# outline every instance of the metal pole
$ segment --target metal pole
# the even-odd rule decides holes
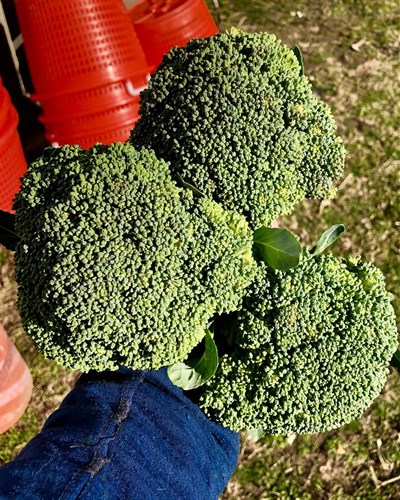
[[[221,9],[220,7],[219,0],[213,0],[214,6],[217,16],[217,23],[219,31],[222,32],[224,31],[224,25],[222,17]]]
[[[0,1],[0,23],[4,28],[6,38],[9,48],[14,65],[17,75],[21,90],[24,96],[29,97],[29,95],[26,90],[20,71],[20,66],[18,58],[16,52],[16,46],[19,47],[22,43],[22,35],[19,35],[16,40],[16,45],[11,36],[11,34],[8,25],[3,7],[1,0]]]

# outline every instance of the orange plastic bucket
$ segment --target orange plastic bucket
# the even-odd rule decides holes
[[[130,102],[134,96],[138,96],[143,89],[147,87],[149,75],[142,73],[125,80],[113,82],[99,87],[85,89],[74,93],[45,94],[32,96],[33,101],[39,101],[44,111],[45,116],[44,121],[55,121],[73,116],[75,117],[94,113],[125,104]]]
[[[4,87],[2,87],[0,81],[0,92],[4,95],[2,112],[0,114],[1,118],[0,127],[0,210],[12,212],[12,204],[14,196],[18,192],[20,185],[20,179],[24,174],[26,170],[26,162],[17,129],[18,121],[18,116],[16,111],[10,100],[8,93]]]
[[[133,129],[136,123],[137,119],[135,119],[119,126],[95,132],[94,131],[90,134],[83,134],[75,136],[71,135],[55,136],[51,134],[46,134],[47,139],[51,142],[53,146],[61,146],[69,144],[72,145],[78,145],[85,149],[87,149],[93,146],[97,143],[108,145],[117,142],[126,142],[129,138],[131,130]]]
[[[117,129],[127,123],[135,122],[139,117],[139,97],[131,98],[130,102],[117,106],[90,114],[77,116],[61,117],[57,120],[42,115],[38,118],[45,126],[47,131],[55,137],[58,143],[58,137],[67,136],[92,135],[104,129],[108,130],[113,128]]]
[[[36,93],[40,95],[44,94],[77,92],[83,89],[92,88],[108,83],[125,79],[139,72],[146,73],[147,65],[142,49],[128,17],[126,8],[121,0],[16,0],[16,8],[21,29],[24,39],[25,49]]]
[[[16,129],[15,129],[8,132],[5,137],[1,137],[0,142],[0,210],[1,210],[13,213],[12,207],[14,198],[20,187],[20,179],[24,174],[26,170],[26,162],[18,133]]]
[[[11,103],[8,93],[2,85],[1,78],[0,81],[0,138],[2,133],[7,127],[7,123],[9,119]]]
[[[0,324],[0,433],[7,431],[24,413],[29,403],[32,393],[32,377],[26,364],[7,335],[3,327]]]
[[[129,15],[150,66],[158,66],[164,56],[173,46],[184,46],[190,39],[208,37],[218,33],[218,29],[210,13],[204,0],[141,0],[129,10]]]

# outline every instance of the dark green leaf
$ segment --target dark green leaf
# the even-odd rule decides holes
[[[315,256],[318,255],[325,251],[326,248],[339,238],[341,234],[345,231],[345,226],[342,224],[336,224],[331,227],[323,233],[317,243],[310,252]]]
[[[257,440],[261,438],[265,435],[265,432],[261,429],[251,429],[246,431],[248,434],[252,439]]]
[[[211,378],[216,372],[218,365],[218,354],[216,345],[209,331],[207,329],[205,339],[205,350],[203,355],[200,359],[194,360],[189,359],[185,362],[174,364],[168,368],[168,375],[170,379],[175,385],[184,389],[185,390],[190,390],[198,388]]]
[[[15,232],[15,217],[13,214],[6,212],[0,210],[0,244],[4,246],[10,250],[15,250],[16,243],[19,241],[19,238]]]
[[[295,45],[292,49],[300,65],[300,75],[303,76],[305,72],[304,69],[304,63],[302,54],[301,50],[299,46]]]
[[[399,372],[400,372],[400,349],[398,349],[395,353],[392,359],[390,365],[394,368]]]
[[[253,237],[255,250],[260,254],[262,259],[273,269],[287,270],[297,266],[300,261],[302,250],[301,246],[295,236],[289,231],[285,229],[261,227],[255,231]]]
[[[177,180],[179,185],[182,187],[190,189],[197,197],[205,197],[205,195],[199,190],[191,184],[185,181],[179,173],[175,175],[177,175]]]

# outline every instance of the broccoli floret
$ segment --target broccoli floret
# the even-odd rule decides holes
[[[178,188],[171,179],[168,165],[148,150],[137,151],[129,144],[117,143],[108,147],[99,145],[87,151],[75,146],[46,150],[41,158],[30,165],[15,203],[17,231],[21,238],[15,254],[17,280],[19,284],[19,307],[26,331],[36,344],[40,352],[66,366],[85,371],[92,369],[115,369],[123,365],[138,369],[154,369],[182,360],[203,337],[210,318],[217,312],[235,310],[242,298],[244,289],[252,280],[256,269],[251,252],[251,233],[243,217],[223,209],[214,201],[204,198],[195,198],[191,190]]]
[[[386,290],[382,273],[370,263],[351,260],[340,260],[330,255],[314,257],[307,253],[301,265],[289,271],[272,271],[262,264],[254,282],[246,293],[243,309],[225,318],[220,330],[236,347],[231,353],[223,355],[217,373],[208,383],[201,399],[201,406],[207,414],[226,427],[236,430],[258,428],[270,434],[279,434],[323,432],[340,426],[358,417],[380,393],[385,383],[390,360],[397,347],[397,332],[394,312],[390,302],[392,297]]]
[[[158,157],[171,161],[173,171],[228,209],[236,210],[245,216],[253,228],[269,224],[280,215],[291,212],[296,203],[306,197],[323,198],[334,194],[333,182],[339,178],[343,170],[344,150],[341,140],[335,133],[336,127],[329,108],[313,94],[307,77],[301,74],[301,67],[293,51],[281,43],[275,36],[264,33],[249,34],[237,31],[203,39],[192,40],[183,48],[175,48],[170,51],[150,80],[148,89],[141,93],[140,119],[131,134],[133,145],[153,148]]]

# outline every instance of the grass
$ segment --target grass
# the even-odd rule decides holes
[[[305,244],[312,245],[327,226],[341,222],[347,226],[347,232],[332,249],[336,254],[355,253],[378,264],[385,273],[388,286],[395,296],[394,305],[400,319],[400,146],[398,127],[400,120],[400,62],[398,57],[400,42],[400,8],[395,0],[325,0],[312,4],[303,0],[252,0],[220,0],[226,28],[233,25],[252,31],[261,30],[273,32],[290,46],[297,44],[302,48],[307,73],[317,93],[331,105],[348,152],[346,173],[339,185],[336,200],[320,203],[308,201],[298,206],[294,215],[285,218],[281,223],[296,232]],[[382,394],[362,418],[336,431],[310,436],[266,437],[256,442],[244,434],[239,465],[223,496],[224,500],[276,499],[395,499],[400,498],[400,377],[392,372]],[[32,402],[27,412],[15,427],[0,437],[0,463],[10,460],[38,430],[49,413],[55,409],[74,382],[76,375],[38,356],[22,331],[16,307],[16,288],[12,270],[12,255],[0,250],[0,321],[8,330],[31,368],[35,386]]]
[[[385,274],[388,287],[394,295],[394,307],[400,320],[400,145],[398,127],[400,120],[400,61],[398,56],[400,41],[400,8],[397,2],[369,0],[326,0],[313,4],[303,1],[257,1],[232,0],[224,3],[225,27],[235,25],[251,31],[263,30],[273,32],[290,46],[299,45],[303,53],[306,71],[316,91],[332,108],[348,152],[345,176],[339,184],[336,200],[319,203],[307,201],[299,205],[294,214],[279,222],[296,232],[305,244],[312,246],[324,229],[335,223],[345,223],[347,231],[331,250],[338,255],[349,253],[358,254],[379,266]],[[328,499],[356,498],[363,499],[400,499],[400,380],[398,374],[392,372],[383,393],[361,419],[330,433],[311,436],[291,436],[287,439],[268,437],[256,442],[244,434],[239,466],[224,495],[224,499],[293,499],[297,498]]]
[[[400,489],[397,482],[389,482],[399,475],[400,460],[399,453],[399,408],[394,394],[400,390],[400,384],[397,375],[393,375],[390,380],[384,393],[371,409],[365,414],[361,420],[355,421],[339,430],[324,434],[299,436],[293,435],[286,439],[269,437],[256,442],[243,435],[241,462],[224,496],[225,499],[270,498],[309,498],[313,499],[340,498],[398,498]]]
[[[37,434],[46,419],[58,406],[64,397],[69,391],[77,377],[75,373],[62,369],[54,363],[45,359],[37,353],[34,347],[23,331],[16,305],[17,295],[17,288],[14,277],[13,260],[11,253],[0,248],[0,323],[4,326],[27,363],[32,375],[34,386],[32,399],[28,409],[19,421],[8,431],[0,436],[0,465],[12,459],[23,447],[29,440]]]

